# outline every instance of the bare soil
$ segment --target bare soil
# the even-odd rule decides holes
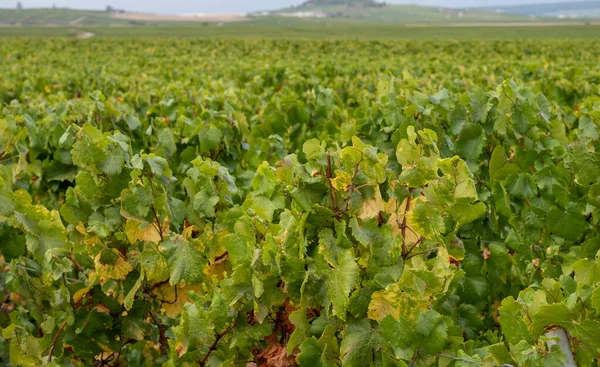
[[[111,16],[116,19],[122,19],[142,21],[163,21],[186,22],[233,22],[247,20],[246,16],[242,14],[202,14],[180,15],[170,15],[146,13],[130,13],[127,12],[114,14]]]

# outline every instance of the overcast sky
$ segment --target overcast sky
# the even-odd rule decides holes
[[[272,10],[302,3],[304,1],[289,0],[168,0],[50,0],[20,0],[24,7],[50,7],[54,4],[59,7],[64,7],[84,9],[105,9],[108,4],[115,8],[133,11],[177,14],[182,13],[191,13],[246,12],[262,10]],[[517,5],[527,3],[565,2],[570,0],[388,0],[385,2],[403,4],[410,3],[414,4],[451,7],[469,7],[493,5]],[[0,8],[15,8],[18,0],[0,0]]]

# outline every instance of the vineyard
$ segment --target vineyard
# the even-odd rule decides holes
[[[558,366],[599,366],[600,358],[600,43],[593,40],[484,41],[118,40],[23,39],[0,42],[0,366],[246,366],[250,367],[329,366]]]

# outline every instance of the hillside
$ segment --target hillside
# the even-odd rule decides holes
[[[81,10],[61,8],[12,9],[0,9],[0,26],[96,26],[141,25],[149,25],[171,23],[225,22],[243,20],[245,16],[236,14],[191,15],[185,16],[172,15],[152,14],[118,11],[109,12],[101,11]]]
[[[564,2],[556,3],[534,4],[528,4],[513,6],[499,6],[480,8],[477,10],[495,10],[515,14],[565,18],[596,18],[600,17],[600,0],[588,0],[586,1]]]
[[[125,21],[112,19],[111,13],[96,11],[79,10],[60,8],[54,9],[41,8],[37,9],[0,9],[0,25],[21,25],[25,26],[44,25],[102,25],[121,24],[126,23]]]
[[[410,5],[385,4],[369,0],[310,0],[300,5],[266,13],[252,14],[256,16],[298,18],[308,21],[312,21],[340,19],[358,22],[385,24],[438,24],[475,23],[530,22],[544,20],[521,14],[512,14],[494,11],[490,9],[458,9]]]

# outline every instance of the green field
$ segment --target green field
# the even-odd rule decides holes
[[[300,23],[291,25],[229,24],[223,26],[211,25],[200,25],[186,26],[182,25],[160,26],[71,27],[0,27],[0,37],[73,37],[84,32],[92,32],[96,37],[125,38],[182,38],[221,39],[376,39],[474,39],[506,40],[517,39],[600,39],[600,26],[595,25],[529,26],[390,26],[383,25],[373,26],[341,24],[329,25],[307,24]]]
[[[600,366],[600,43],[593,35],[597,28],[403,28],[335,29],[328,35],[319,26],[277,34],[262,28],[224,28],[132,28],[131,39],[100,38],[125,29],[95,28],[98,39],[2,39],[0,47],[0,366],[262,367],[551,366]],[[187,29],[195,39],[158,38]],[[201,39],[197,35],[240,38],[241,29],[249,39]],[[264,38],[324,38],[332,40]]]

